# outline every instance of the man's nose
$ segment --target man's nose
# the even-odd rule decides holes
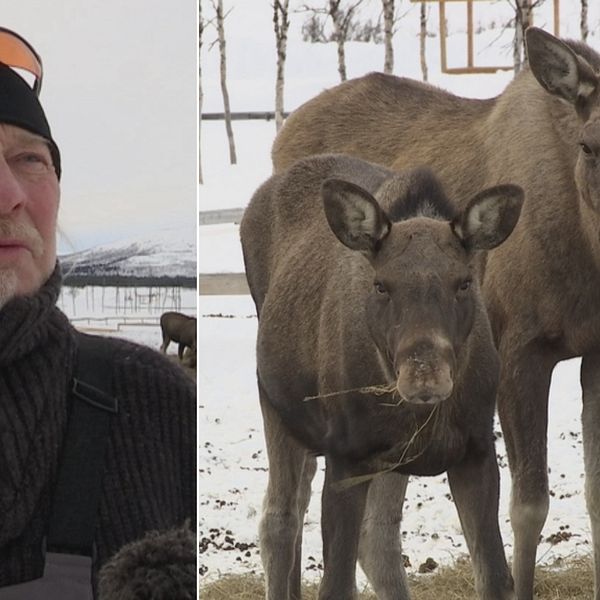
[[[10,166],[4,158],[0,156],[0,214],[7,215],[20,207],[25,202],[26,194],[19,180],[15,175]]]

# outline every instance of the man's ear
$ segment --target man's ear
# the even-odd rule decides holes
[[[587,61],[561,40],[539,28],[531,27],[526,30],[526,42],[529,65],[532,73],[543,88],[551,94],[556,95],[573,104],[584,101],[592,94],[598,85],[598,77]]]
[[[339,240],[348,248],[362,252],[368,256],[374,256],[390,230],[391,224],[387,216],[370,193],[357,185],[340,179],[330,178],[323,183],[321,190],[325,214],[330,227]]]
[[[462,241],[466,248],[476,250],[487,250],[497,247],[508,237],[515,227],[519,217],[524,197],[523,191],[519,186],[507,184],[493,187],[485,190],[476,195],[469,203],[466,208],[451,224],[454,232]]]

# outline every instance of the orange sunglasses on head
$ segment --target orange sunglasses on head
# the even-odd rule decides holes
[[[41,58],[29,43],[19,35],[12,31],[0,26],[0,62],[10,67],[25,70],[32,74],[35,78],[32,88],[35,94],[39,96],[41,89],[43,74],[43,70]]]

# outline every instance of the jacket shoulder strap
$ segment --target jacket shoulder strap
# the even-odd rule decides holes
[[[118,401],[112,394],[112,365],[110,345],[103,338],[77,332],[78,350],[69,401],[69,415],[66,434],[59,464],[57,481],[53,498],[47,541],[47,551],[92,556],[94,536],[101,493],[106,448],[110,433],[111,417],[118,412]]]

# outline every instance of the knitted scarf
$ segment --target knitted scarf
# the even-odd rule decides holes
[[[55,305],[60,288],[61,276],[58,267],[43,288],[32,297],[14,299],[0,311],[0,432],[2,437],[0,451],[0,587],[41,577],[44,565],[43,538],[46,530],[59,456],[66,429],[68,388],[73,372],[77,342],[73,327]],[[168,530],[188,520],[195,522],[195,477],[196,473],[195,390],[193,383],[179,368],[154,349],[112,338],[114,396],[119,399],[119,413],[112,423],[97,524],[94,576],[104,563],[125,544],[141,538],[150,530]]]
[[[66,425],[66,397],[74,360],[74,336],[67,319],[55,306],[60,289],[61,275],[58,265],[49,279],[34,296],[12,299],[0,312],[0,585],[8,583],[8,571],[16,571],[9,564],[13,562],[12,543],[37,521],[42,527],[43,515],[47,514],[50,498],[48,487],[56,472],[59,447]],[[41,552],[41,548],[32,551]]]

